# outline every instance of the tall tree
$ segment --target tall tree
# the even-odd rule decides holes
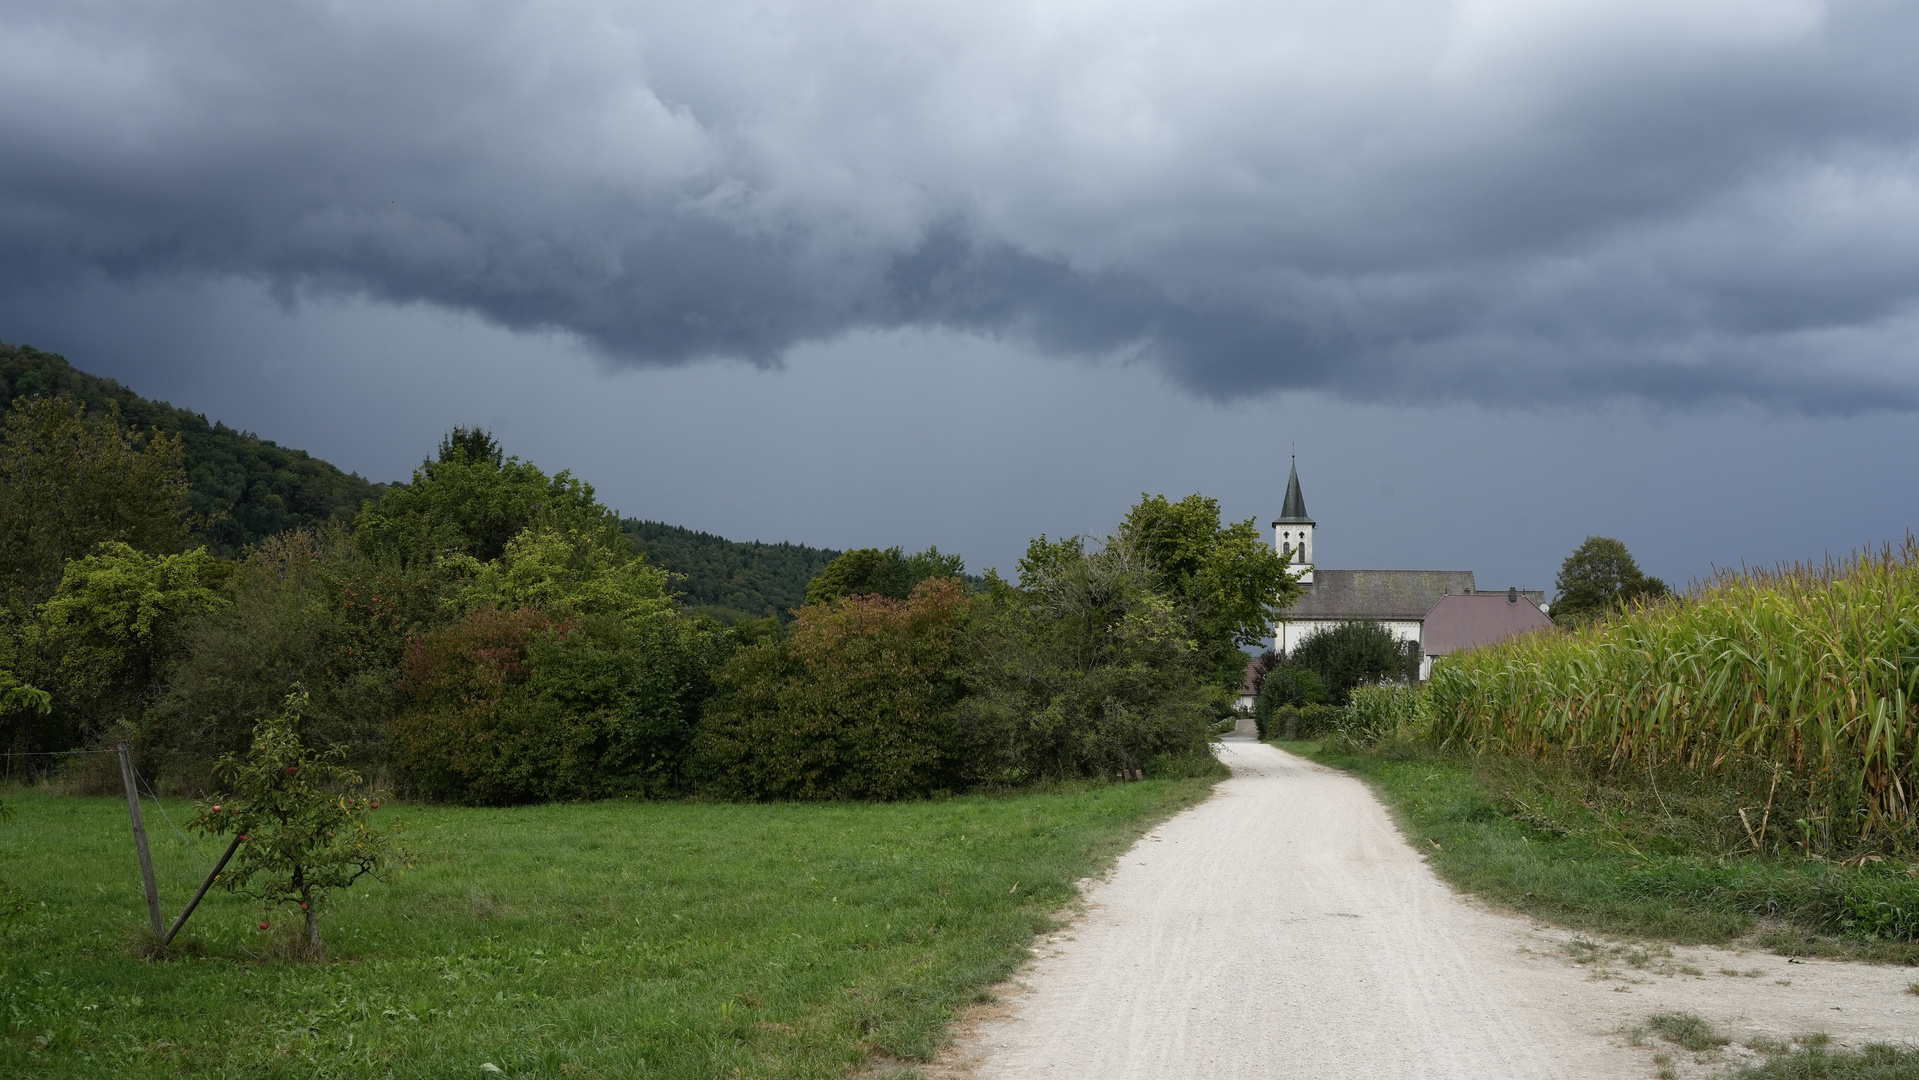
[[[627,547],[615,515],[596,501],[593,488],[563,471],[551,478],[531,462],[503,456],[488,432],[458,427],[442,441],[439,458],[423,462],[407,485],[394,488],[362,511],[357,525],[359,545],[365,553],[413,558],[463,553],[484,562],[498,559],[517,535],[536,524],[554,530],[601,534],[607,546]]]
[[[1218,501],[1196,493],[1175,503],[1160,495],[1144,496],[1123,520],[1118,537],[1150,566],[1158,589],[1184,608],[1193,622],[1204,666],[1222,686],[1236,687],[1243,678],[1246,660],[1239,647],[1258,644],[1269,636],[1280,613],[1301,595],[1287,556],[1279,554],[1263,538],[1254,519],[1221,525]]]
[[[1661,579],[1645,575],[1622,542],[1608,537],[1589,536],[1564,562],[1556,580],[1554,600],[1551,607],[1551,617],[1558,625],[1570,625],[1600,617],[1635,602],[1659,598],[1668,594],[1669,589]]]
[[[147,553],[178,553],[189,540],[188,487],[178,440],[154,433],[128,434],[119,427],[117,411],[91,417],[71,402],[60,398],[17,398],[0,426],[0,586],[17,612],[51,596],[68,561],[86,555],[102,543],[118,542]]]

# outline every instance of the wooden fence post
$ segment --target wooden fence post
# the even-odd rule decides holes
[[[116,744],[127,798],[133,833],[145,890],[145,895],[155,936],[159,938],[166,933],[157,886],[151,860],[136,781],[128,743],[124,740]]]

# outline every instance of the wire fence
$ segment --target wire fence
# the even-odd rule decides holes
[[[18,779],[23,780],[36,773],[28,767],[33,759],[63,759],[93,755],[114,754],[115,750],[25,751],[0,751],[0,784],[11,784]],[[44,776],[45,768],[37,771]]]

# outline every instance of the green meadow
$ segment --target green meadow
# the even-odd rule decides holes
[[[257,902],[213,892],[181,935],[175,959],[141,959],[139,942],[145,915],[124,800],[11,791],[0,845],[0,1075],[47,1077],[842,1077],[871,1061],[933,1056],[952,1015],[1011,973],[1085,876],[1097,874],[1145,828],[1205,796],[1210,780],[1150,781],[1021,794],[885,804],[717,804],[619,801],[488,810],[389,804],[375,816],[396,834],[414,864],[389,886],[362,881],[323,908],[329,960],[319,964],[282,959],[298,912],[279,912],[264,933]],[[213,842],[178,836],[150,800],[146,811],[167,917],[173,917],[219,852]],[[170,800],[167,815],[182,822],[188,805]]]

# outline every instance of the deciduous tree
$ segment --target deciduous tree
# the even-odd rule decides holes
[[[515,537],[534,525],[562,532],[599,533],[609,549],[624,543],[616,515],[596,501],[593,488],[563,471],[551,478],[530,462],[502,455],[487,433],[457,428],[442,441],[439,458],[422,463],[408,484],[391,490],[363,510],[357,522],[357,541],[366,554],[432,560],[458,552],[485,563],[499,558]]]
[[[964,770],[970,782],[1003,785],[1082,776],[1109,776],[1172,761],[1211,760],[1206,748],[1215,707],[1188,623],[1176,604],[1157,591],[1151,567],[1118,539],[1090,552],[1079,538],[1050,542],[1044,535],[1030,542],[1017,585],[989,575],[965,641],[967,696],[959,708]]]
[[[852,596],[874,595],[895,600],[905,600],[921,582],[933,578],[961,578],[965,571],[961,556],[942,554],[935,545],[908,557],[898,546],[886,549],[866,548],[846,551],[836,558],[807,586],[806,604],[822,604]]]
[[[1421,651],[1417,642],[1399,640],[1386,626],[1374,621],[1363,620],[1337,624],[1311,635],[1293,649],[1288,658],[1290,663],[1309,669],[1318,675],[1331,702],[1338,705],[1346,705],[1350,692],[1357,686],[1385,681],[1408,682],[1416,678],[1421,662]]]
[[[1570,625],[1600,617],[1636,602],[1667,596],[1669,589],[1661,579],[1645,575],[1622,542],[1608,537],[1589,536],[1563,563],[1555,584],[1555,597],[1551,606],[1551,618],[1559,625]]]
[[[1182,607],[1190,619],[1205,668],[1220,687],[1235,689],[1243,677],[1246,660],[1240,646],[1254,645],[1271,636],[1275,619],[1301,594],[1287,556],[1279,554],[1263,538],[1253,519],[1221,525],[1218,501],[1195,493],[1175,503],[1162,496],[1145,496],[1125,517],[1118,535],[1148,566],[1160,591]]]
[[[720,692],[700,723],[699,754],[709,790],[731,797],[801,799],[892,799],[918,796],[957,786],[953,705],[959,690],[953,652],[956,631],[969,606],[956,579],[932,577],[918,585],[906,602],[861,594],[803,608],[791,636],[743,649],[720,675]]]
[[[55,593],[38,611],[38,629],[59,714],[67,718],[81,739],[97,738],[119,721],[137,724],[148,706],[157,699],[182,652],[184,631],[194,619],[227,603],[217,588],[228,568],[201,549],[174,555],[150,555],[116,541],[68,563]]]

